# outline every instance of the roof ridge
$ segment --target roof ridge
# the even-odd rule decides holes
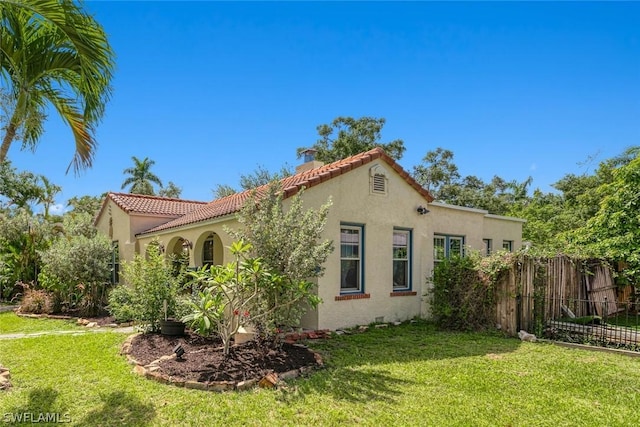
[[[431,194],[421,186],[392,158],[380,147],[376,147],[370,150],[312,169],[289,176],[276,181],[280,184],[283,198],[287,198],[293,196],[303,188],[310,188],[380,158],[382,159],[411,186],[429,202],[433,200]],[[170,221],[140,233],[145,234],[162,231],[217,218],[237,212],[252,192],[263,194],[271,183],[267,183],[255,188],[249,189],[213,200],[205,205]]]
[[[178,198],[167,197],[163,196],[149,195],[133,193],[111,192],[106,193],[110,195],[129,197],[149,199],[162,200],[179,202],[194,203],[198,203],[205,204],[209,202],[203,201],[193,200]]]

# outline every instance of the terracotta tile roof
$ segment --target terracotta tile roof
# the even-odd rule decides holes
[[[390,157],[379,147],[311,170],[299,173],[285,178],[280,181],[282,186],[285,199],[294,195],[303,187],[309,188],[322,183],[378,159],[382,159],[429,202],[433,201],[433,197],[422,187],[394,160]],[[199,222],[213,219],[238,212],[249,197],[252,190],[248,190],[215,200],[180,217],[139,234],[149,234]],[[254,189],[259,194],[266,192],[268,184]]]
[[[108,199],[113,200],[115,204],[129,214],[134,213],[141,214],[158,215],[170,217],[179,217],[189,213],[206,204],[206,202],[152,196],[126,193],[116,193],[110,192],[106,197],[98,214],[98,218],[101,215],[107,204]]]

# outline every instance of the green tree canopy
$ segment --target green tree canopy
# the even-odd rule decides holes
[[[146,157],[142,160],[141,160],[135,156],[131,156],[135,167],[127,168],[122,172],[128,176],[123,183],[121,188],[124,189],[128,186],[131,186],[129,192],[134,194],[155,195],[153,184],[156,184],[160,187],[162,187],[162,183],[159,177],[152,173],[150,169],[156,162]]]
[[[381,131],[386,121],[384,118],[362,117],[358,119],[350,117],[338,117],[329,124],[318,125],[317,130],[320,137],[313,146],[298,148],[298,155],[308,148],[317,150],[316,159],[323,162],[328,163],[343,159],[350,156],[379,147],[383,148],[388,155],[397,161],[401,158],[405,150],[404,143],[400,138],[387,143],[381,143]]]
[[[577,230],[572,235],[578,243],[585,244],[597,255],[604,258],[627,262],[628,268],[624,274],[635,284],[640,283],[640,155],[627,164],[612,171],[612,181],[601,185],[596,191],[601,200],[597,213],[587,221],[587,225]]]
[[[30,204],[35,203],[42,199],[44,196],[43,188],[39,185],[39,177],[31,172],[25,171],[19,172],[11,166],[9,161],[0,162],[0,208],[23,208],[30,211]]]
[[[12,142],[22,136],[22,148],[35,149],[42,133],[47,110],[51,106],[70,127],[75,141],[75,155],[67,170],[72,167],[75,172],[91,166],[97,143],[94,136],[96,126],[102,118],[106,104],[111,94],[110,83],[114,66],[114,55],[103,28],[73,0],[14,0],[0,2],[0,75],[9,84],[3,100],[3,107],[9,109],[7,122],[2,124],[3,133],[0,148],[0,162],[5,160]]]
[[[159,190],[158,195],[162,197],[173,198],[180,198],[182,191],[182,189],[176,185],[176,184],[171,181],[169,181],[169,183],[164,187]]]

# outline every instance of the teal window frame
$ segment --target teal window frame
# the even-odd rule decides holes
[[[364,224],[348,223],[340,223],[340,230],[340,294],[357,294],[364,293],[365,285],[365,249],[365,229]],[[353,261],[357,261],[357,265],[355,269],[358,287],[345,287],[345,282],[353,267],[350,268],[345,271],[345,267]],[[352,242],[343,241],[343,237],[353,234],[350,233],[343,236],[343,230],[357,231],[358,240],[357,241],[357,256],[353,256],[353,247]]]
[[[412,279],[413,237],[412,229],[399,227],[394,227],[393,231],[392,252],[392,285],[393,291],[410,291],[412,288]],[[395,274],[396,270],[396,263],[405,263],[406,286],[396,286]],[[396,256],[401,251],[395,251],[401,247],[396,244],[396,234],[406,235],[406,255],[398,257]]]
[[[451,257],[452,247],[452,242],[459,242],[460,249],[459,250],[459,256],[465,256],[464,246],[465,244],[465,236],[457,235],[434,234],[434,263],[439,262]],[[441,258],[437,257],[439,256],[438,249],[441,245],[436,245],[436,240],[441,240],[443,243],[442,249],[442,253],[443,257]]]

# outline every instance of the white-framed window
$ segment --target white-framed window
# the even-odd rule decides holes
[[[484,249],[484,255],[486,256],[490,256],[492,253],[492,239],[483,239]]]
[[[407,290],[411,289],[411,265],[412,235],[411,230],[395,228],[393,232],[393,290]]]
[[[210,234],[203,243],[202,258],[202,266],[208,267],[214,264],[214,235]]]
[[[503,249],[509,252],[512,252],[513,250],[513,241],[509,240],[503,240],[503,244],[502,245]]]
[[[442,235],[434,235],[434,262],[438,262],[453,256],[464,256],[464,236]]]
[[[363,255],[364,227],[361,225],[342,224],[340,230],[340,246],[341,276],[340,291],[345,293],[352,292],[363,292]]]

